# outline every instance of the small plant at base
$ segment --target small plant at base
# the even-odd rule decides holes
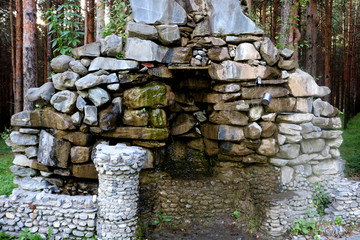
[[[318,182],[313,184],[312,196],[314,204],[319,215],[322,216],[325,214],[325,210],[328,206],[331,203],[330,198],[325,192],[323,187],[321,186],[320,182]]]
[[[153,221],[152,224],[154,226],[158,226],[162,227],[164,223],[169,222],[171,222],[173,219],[173,217],[167,216],[163,216],[161,211],[159,211],[157,215],[158,219],[158,220]]]
[[[338,225],[344,225],[344,223],[341,217],[337,216],[334,221],[335,224]]]
[[[293,223],[292,232],[293,235],[304,234],[309,234],[311,230],[315,230],[316,226],[316,223],[314,218],[311,218],[307,221],[303,219],[299,219],[297,220]]]
[[[12,131],[12,128],[7,128],[5,127],[3,132],[1,134],[1,138],[6,141],[7,140],[11,139],[10,138],[10,135]]]
[[[239,219],[240,217],[240,212],[236,210],[237,211],[235,211],[230,215],[236,219]]]

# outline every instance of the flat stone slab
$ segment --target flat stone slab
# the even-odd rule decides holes
[[[169,134],[168,130],[164,128],[153,128],[133,127],[119,127],[114,130],[103,133],[100,133],[101,136],[106,137],[114,138],[131,139],[153,140],[165,140],[168,138]],[[93,131],[97,129],[91,128],[93,129]]]
[[[138,62],[129,60],[121,60],[113,58],[96,57],[91,63],[90,68],[89,66],[89,71],[106,70],[112,71],[129,70],[137,69],[138,67]]]

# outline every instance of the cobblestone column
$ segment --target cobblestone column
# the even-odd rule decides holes
[[[96,168],[99,173],[98,204],[97,234],[99,239],[106,240],[114,239],[123,240],[132,239],[135,235],[137,227],[138,218],[137,214],[139,179],[139,174],[146,156],[146,151],[138,147],[129,147],[124,144],[118,144],[115,146],[100,144],[96,147],[94,161]]]

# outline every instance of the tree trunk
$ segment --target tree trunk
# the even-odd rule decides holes
[[[293,59],[298,62],[299,50],[298,46],[301,39],[301,34],[299,28],[299,20],[297,19],[300,19],[299,10],[300,10],[298,6],[299,6],[298,0],[293,0],[293,4],[291,7],[291,16],[293,16],[290,20],[290,25],[289,29],[290,29],[288,40],[288,46],[285,47],[291,48],[294,52]]]
[[[102,37],[103,39],[102,33],[104,29],[105,25],[105,2],[102,0],[97,0],[97,19],[96,36],[96,41],[99,41]]]
[[[248,12],[251,17],[252,5],[252,0],[246,0],[248,11]]]
[[[264,0],[262,4],[262,25],[264,29],[263,29],[266,33],[266,20],[267,16],[266,12],[267,0]]]
[[[272,20],[271,37],[272,41],[275,42],[276,37],[278,29],[277,31],[277,20],[279,15],[278,2],[280,0],[274,0],[274,4],[273,11]]]
[[[24,4],[23,6],[24,12],[23,27],[24,25],[23,34],[23,40],[24,38],[23,47],[23,63],[24,65],[23,74],[24,89],[23,93],[25,97],[27,92],[31,88],[36,86],[36,7],[35,0],[24,0]],[[34,103],[30,102],[24,97],[24,110],[33,110],[35,106]]]
[[[14,101],[13,103],[15,93],[14,91],[15,87],[16,73],[15,51],[16,53],[15,46],[15,36],[14,21],[14,17],[13,10],[14,12],[13,5],[13,0],[10,0],[9,4],[10,22],[11,43],[11,74],[10,93],[10,97],[9,101],[11,105],[12,106],[13,106]],[[10,111],[11,115],[13,114],[14,108],[12,107],[11,106]]]
[[[293,0],[287,0],[285,1],[281,1],[281,16],[280,35],[280,42],[281,48],[287,48],[289,47],[289,43],[290,25],[291,7],[293,4]]]
[[[331,13],[332,9],[330,9],[330,2],[328,2],[333,0],[325,0],[325,62],[324,71],[325,79],[324,77],[325,82],[324,82],[326,87],[327,86],[331,88],[331,78],[330,74],[331,54]],[[328,95],[329,96],[325,96],[325,100],[328,101],[330,100],[330,96]]]
[[[306,34],[306,38],[308,42],[308,47],[306,53],[306,68],[307,72],[315,78],[316,78],[317,60],[317,34],[318,32],[317,27],[319,23],[319,18],[317,12],[317,0],[311,0],[311,2],[308,2],[307,11],[307,19]]]
[[[85,33],[87,37],[86,38],[87,41],[85,43],[87,44],[95,41],[94,35],[95,25],[94,21],[95,15],[95,11],[94,0],[86,0],[87,4],[88,4],[87,9],[87,16],[86,21],[87,29],[86,33]]]
[[[16,13],[17,11],[16,20],[16,71],[15,90],[14,103],[15,101],[14,111],[15,113],[20,112],[23,110],[23,51],[22,53],[23,45],[23,5],[22,0],[16,0]]]
[[[347,75],[346,60],[347,53],[346,50],[346,33],[347,35],[346,26],[346,0],[343,0],[342,17],[342,27],[343,45],[343,73],[342,77],[341,102],[341,110],[344,111],[345,103],[345,98],[346,80]]]
[[[352,16],[351,12],[352,4],[352,0],[349,0],[348,25],[348,33],[347,31],[348,37],[348,43],[346,64],[345,69],[346,67],[346,76],[345,81],[346,79],[345,99],[345,108],[344,125],[344,129],[348,128],[347,127],[348,122],[350,118],[350,74],[351,54],[351,50],[352,42],[351,35],[352,27],[351,22]]]

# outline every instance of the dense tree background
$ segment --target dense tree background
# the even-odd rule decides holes
[[[266,33],[280,49],[287,47],[296,51],[294,58],[298,59],[299,67],[312,74],[319,84],[329,86],[332,90],[332,94],[326,99],[345,113],[345,125],[349,118],[360,111],[360,99],[359,58],[360,54],[359,39],[359,0],[242,0],[243,4],[247,4],[247,13]],[[4,126],[8,126],[11,114],[24,109],[22,92],[24,87],[39,86],[48,80],[50,75],[49,63],[52,58],[60,53],[58,44],[54,44],[55,39],[60,37],[58,33],[52,33],[53,28],[43,23],[49,17],[47,13],[52,6],[53,13],[61,18],[65,18],[67,10],[72,12],[71,19],[73,26],[69,29],[74,32],[73,38],[78,39],[73,44],[77,46],[94,41],[113,32],[123,35],[123,26],[128,14],[128,0],[85,0],[81,9],[79,0],[12,0],[0,0],[0,82],[1,86],[0,95],[0,132]],[[29,44],[34,54],[21,56],[23,47],[29,47],[28,39],[24,38],[23,29],[27,32],[29,27],[35,30],[36,40]],[[37,15],[38,23],[34,26],[23,25],[23,17],[29,17]],[[106,26],[104,23],[105,8],[110,16],[114,16]],[[26,10],[27,5],[35,3],[37,7]],[[60,24],[59,31],[64,30],[67,26]],[[63,4],[67,4],[67,8],[60,8]]]

